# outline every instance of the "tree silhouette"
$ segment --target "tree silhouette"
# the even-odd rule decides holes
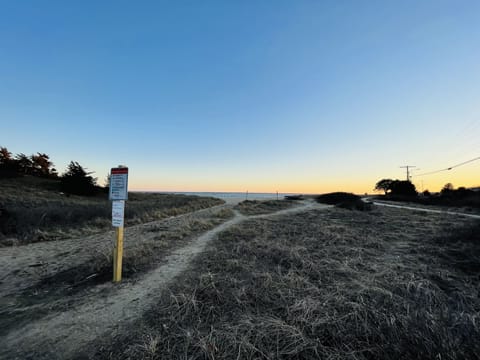
[[[375,190],[380,191],[384,191],[384,192],[386,196],[388,192],[391,191],[392,183],[395,181],[391,179],[383,179],[379,181],[378,181],[375,186]]]
[[[396,196],[417,196],[417,192],[414,184],[411,182],[407,180],[396,180],[392,182],[391,191],[391,195]]]
[[[77,162],[71,161],[67,168],[66,172],[61,176],[61,185],[62,191],[72,194],[83,195],[94,195],[96,191],[96,179],[91,176],[92,172],[88,172]]]
[[[382,179],[376,183],[375,190],[380,190],[385,192],[385,195],[396,196],[416,196],[417,192],[414,184],[407,180],[403,180]]]
[[[50,169],[53,165],[48,155],[44,153],[37,153],[37,155],[32,155],[31,158],[32,166],[33,170],[33,174],[39,176],[48,177],[50,174]]]
[[[12,157],[12,153],[8,151],[9,150],[5,147],[0,147],[0,177],[13,177],[18,176],[17,174],[15,161]]]
[[[33,165],[30,157],[22,153],[15,155],[15,158],[17,170],[17,171],[22,174],[31,174],[32,172]]]
[[[9,150],[5,147],[0,147],[0,164],[6,164],[12,160],[12,153],[8,151]]]
[[[447,195],[451,194],[454,190],[454,185],[453,187],[452,183],[448,183],[446,184],[445,184],[441,191],[442,196],[443,195]]]

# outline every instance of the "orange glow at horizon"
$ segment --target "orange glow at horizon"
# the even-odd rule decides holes
[[[173,178],[153,179],[146,181],[142,179],[131,179],[129,189],[135,191],[158,191],[181,192],[244,192],[248,191],[252,193],[294,193],[314,194],[341,191],[350,192],[358,194],[373,193],[376,182],[384,178],[398,179],[398,177],[381,176],[371,177],[359,177],[354,178],[326,179],[312,177],[311,181],[304,181],[297,179],[286,179],[282,181],[274,179],[251,179],[243,181],[237,178],[233,180],[226,177],[210,181],[204,178],[189,177],[179,180]],[[418,177],[413,177],[412,181],[419,192],[426,190],[437,192],[441,190],[446,183],[452,183],[455,188],[463,186],[468,188],[480,186],[480,170],[477,165],[474,170],[472,167],[449,172],[444,172],[428,176]]]

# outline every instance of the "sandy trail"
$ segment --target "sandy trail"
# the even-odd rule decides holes
[[[48,242],[33,243],[28,245],[0,248],[0,286],[0,297],[19,291],[33,285],[41,279],[57,273],[63,270],[84,264],[94,259],[109,256],[111,253],[115,236],[113,230],[96,234]],[[213,207],[152,222],[132,226],[125,229],[125,249],[147,242],[152,241],[156,234],[152,232],[145,232],[145,227],[160,225],[165,227],[174,226],[179,223],[188,221],[192,218],[209,217],[212,213],[227,207],[227,205],[219,205]]]
[[[36,358],[69,358],[86,349],[88,344],[103,336],[113,336],[126,330],[130,322],[141,316],[148,307],[159,295],[164,287],[182,272],[186,270],[193,259],[204,250],[206,245],[221,232],[232,226],[248,219],[267,218],[307,211],[312,209],[327,208],[331,206],[317,204],[311,201],[303,203],[299,206],[264,215],[245,216],[235,211],[234,217],[191,241],[188,245],[174,251],[165,258],[164,264],[151,271],[135,283],[126,282],[116,287],[112,294],[108,297],[99,297],[93,298],[88,302],[63,312],[48,315],[21,328],[12,331],[0,341],[0,358],[24,358],[32,355]]]

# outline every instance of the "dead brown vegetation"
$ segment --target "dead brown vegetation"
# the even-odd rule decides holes
[[[281,218],[252,220],[225,231],[194,264],[191,270],[180,279],[170,289],[125,338],[99,352],[98,357],[168,359],[186,358],[193,359],[476,359],[480,357],[479,299],[478,294],[480,263],[480,224],[464,218],[386,208],[375,209],[370,212],[353,212],[339,208],[328,211],[313,211]]]
[[[49,315],[64,311],[72,307],[85,302],[98,290],[98,285],[111,282],[112,276],[112,250],[110,246],[99,248],[94,242],[91,248],[80,247],[83,253],[70,249],[66,241],[59,241],[56,247],[57,251],[46,252],[45,256],[37,258],[38,263],[25,263],[10,267],[7,273],[2,273],[2,280],[9,279],[10,285],[15,281],[19,286],[13,289],[5,283],[0,288],[0,302],[5,305],[0,309],[0,337],[6,334],[13,329]],[[157,266],[169,252],[185,245],[193,238],[222,223],[233,216],[232,210],[223,208],[213,208],[135,227],[127,230],[123,262],[123,282],[135,281],[139,276]],[[113,287],[106,287],[102,291],[106,297]],[[23,272],[34,270],[38,275],[34,277]],[[33,250],[26,247],[22,247],[26,253]],[[102,240],[94,237],[95,242],[102,244]],[[46,244],[31,244],[36,247]]]
[[[287,209],[297,205],[297,203],[293,201],[283,200],[266,200],[262,201],[258,200],[244,200],[234,207],[245,215],[255,215],[272,213],[281,210]]]
[[[18,245],[42,241],[58,240],[69,237],[95,233],[111,228],[111,205],[105,193],[94,197],[85,197],[73,195],[68,196],[59,192],[56,180],[37,178],[25,176],[20,178],[6,179],[0,179],[0,245]],[[130,193],[125,212],[126,225],[129,226],[174,216],[224,203],[221,199],[184,195],[149,193]]]

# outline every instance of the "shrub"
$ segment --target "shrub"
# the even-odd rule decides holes
[[[316,201],[320,203],[324,203],[337,206],[338,207],[353,210],[366,211],[371,210],[372,204],[363,201],[360,196],[351,193],[341,192],[334,192],[320,195],[316,197]]]
[[[77,162],[71,161],[68,167],[66,172],[62,175],[61,180],[61,185],[62,191],[72,194],[81,195],[94,195],[96,191],[96,179],[89,175],[93,173],[87,173],[85,169]]]

